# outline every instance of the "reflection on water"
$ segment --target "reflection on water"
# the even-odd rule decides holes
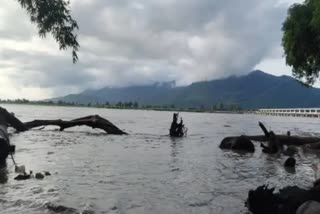
[[[230,214],[247,213],[244,204],[248,190],[262,184],[269,184],[280,188],[287,185],[311,186],[315,175],[311,167],[318,154],[301,153],[297,158],[296,172],[288,172],[282,165],[286,158],[281,156],[273,156],[262,154],[258,145],[255,154],[247,154],[222,151],[217,147],[224,137],[245,134],[259,134],[261,131],[257,124],[261,121],[277,133],[286,133],[289,129],[292,134],[318,135],[319,125],[316,119],[304,118],[282,118],[251,115],[236,115],[193,113],[181,113],[189,130],[188,137],[179,139],[168,138],[168,130],[172,117],[172,112],[137,111],[84,108],[73,108],[7,105],[6,107],[24,121],[36,119],[71,119],[88,115],[97,114],[107,118],[130,134],[126,136],[109,136],[99,131],[83,127],[78,127],[59,132],[53,127],[48,127],[43,130],[33,130],[11,136],[11,142],[17,145],[15,157],[18,165],[24,165],[35,172],[50,171],[52,175],[42,180],[31,179],[26,181],[14,181],[13,163],[8,158],[8,166],[0,169],[0,209],[6,213],[24,213],[28,214],[47,213],[53,210],[62,209],[81,211],[95,211],[95,213],[126,213],[133,214],[162,213],[198,213]]]

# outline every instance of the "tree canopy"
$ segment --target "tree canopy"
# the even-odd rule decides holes
[[[319,76],[320,68],[320,0],[305,0],[305,2],[301,4],[295,4],[290,7],[288,11],[288,15],[282,27],[283,33],[282,44],[284,48],[286,60],[286,63],[292,67],[294,76],[309,85],[314,83]]]
[[[71,17],[71,12],[69,8],[70,2],[62,0],[17,0],[30,16],[32,22],[36,24],[38,28],[40,37],[46,37],[47,33],[51,33],[54,39],[58,42],[60,50],[70,48],[72,49],[72,57],[74,64],[78,59],[77,53],[80,46],[77,40],[77,35],[74,31],[78,30],[78,25],[76,21]]]

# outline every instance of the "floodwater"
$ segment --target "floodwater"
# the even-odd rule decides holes
[[[315,154],[307,155],[300,151],[295,173],[288,172],[282,167],[285,157],[262,155],[260,148],[253,154],[244,154],[219,150],[218,145],[225,136],[262,133],[258,126],[258,120],[277,133],[284,133],[290,129],[292,135],[319,135],[320,121],[316,118],[300,118],[229,114],[180,113],[189,129],[187,138],[173,139],[167,136],[172,117],[172,112],[166,112],[65,107],[49,107],[22,105],[2,105],[23,121],[38,119],[72,119],[93,114],[97,114],[108,119],[116,125],[130,134],[126,136],[107,135],[100,131],[84,127],[73,128],[60,132],[54,127],[48,127],[42,130],[34,130],[11,135],[11,142],[16,145],[16,152],[14,156],[18,165],[24,165],[33,172],[50,171],[52,175],[42,180],[33,179],[16,182],[13,164],[9,157],[7,161],[7,174],[2,172],[0,188],[0,213],[16,213],[31,214],[54,213],[48,204],[69,208],[59,213],[82,213],[159,214],[208,214],[232,214],[247,213],[244,204],[248,190],[255,188],[259,185],[266,184],[280,188],[286,185],[297,185],[301,187],[311,187],[315,175],[310,165],[318,159]]]

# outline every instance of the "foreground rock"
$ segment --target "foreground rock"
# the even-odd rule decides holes
[[[299,207],[296,213],[297,214],[319,214],[320,212],[320,203],[316,201],[308,201],[306,202]]]
[[[244,136],[239,136],[241,137],[233,138],[232,137],[223,139],[219,147],[222,149],[228,149],[237,151],[241,151],[246,152],[253,153],[255,150],[254,144],[252,142],[248,137]]]
[[[25,171],[23,174],[20,174],[13,179],[17,180],[27,180],[31,178],[33,173],[31,170],[29,174],[28,175]]]
[[[313,188],[309,190],[302,189],[296,186],[291,186],[280,189],[278,193],[274,193],[275,188],[269,188],[266,186],[261,186],[254,190],[250,190],[248,194],[248,198],[246,202],[247,208],[254,214],[313,214],[312,210],[318,209],[316,213],[320,213],[317,205],[308,203],[304,204],[309,201],[320,202],[320,192],[317,188]]]
[[[292,157],[290,157],[285,161],[284,166],[285,167],[290,168],[294,168],[296,164],[296,160]]]
[[[35,176],[36,179],[43,179],[44,177],[45,176],[41,173],[36,173]]]

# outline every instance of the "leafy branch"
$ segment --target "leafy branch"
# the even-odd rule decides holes
[[[77,40],[77,34],[74,32],[79,29],[77,22],[71,17],[69,8],[70,2],[62,0],[17,0],[30,16],[32,22],[37,24],[39,36],[44,38],[50,32],[54,39],[58,42],[60,50],[64,50],[68,48],[72,48],[72,55],[73,63],[77,62],[78,58],[77,52],[78,52],[80,46]]]

